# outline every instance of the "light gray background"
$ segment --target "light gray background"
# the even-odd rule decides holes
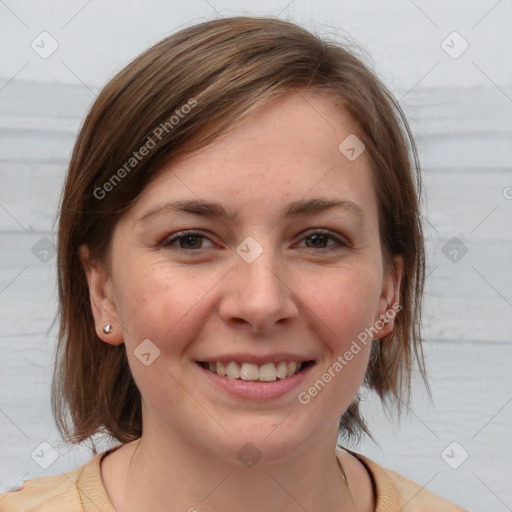
[[[0,488],[7,490],[17,481],[71,470],[92,457],[88,447],[69,448],[59,440],[51,414],[49,397],[56,329],[45,335],[56,311],[55,257],[51,252],[34,254],[32,247],[46,237],[55,243],[55,219],[60,189],[78,128],[99,89],[108,79],[148,46],[180,28],[214,17],[241,14],[271,14],[295,20],[323,34],[348,35],[367,49],[380,76],[396,95],[408,115],[420,148],[426,196],[428,267],[425,316],[425,350],[434,399],[431,404],[419,385],[414,388],[413,410],[399,423],[387,418],[373,395],[364,405],[369,426],[379,444],[366,440],[354,449],[472,511],[512,511],[512,391],[510,371],[512,360],[512,41],[512,0],[452,1],[435,0],[347,1],[247,1],[195,0],[186,2],[97,0],[76,2],[0,0],[0,419]],[[43,441],[51,444],[60,457],[47,468],[40,467],[30,456]],[[46,31],[59,43],[56,51],[44,60],[32,49],[31,43],[42,45],[40,33]],[[468,251],[454,263],[442,252],[447,241],[455,237],[463,242]],[[459,56],[463,41],[450,34],[456,30],[470,46]],[[466,451],[469,456],[456,470],[449,466],[458,464]]]

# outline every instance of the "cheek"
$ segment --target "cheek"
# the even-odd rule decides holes
[[[180,340],[186,340],[188,335],[185,331],[198,329],[201,323],[198,319],[204,312],[202,305],[207,292],[216,283],[212,273],[200,274],[195,269],[171,268],[169,262],[140,258],[126,266],[127,271],[123,279],[119,279],[118,289],[118,307],[125,334],[125,343],[133,348],[144,339],[149,338],[163,351],[175,350],[179,348]]]
[[[130,278],[120,282],[117,288],[119,292],[118,310],[123,324],[124,340],[129,365],[136,384],[146,402],[157,409],[176,408],[184,407],[189,399],[176,382],[180,377],[180,364],[169,364],[171,360],[177,362],[188,341],[196,335],[201,323],[194,320],[194,315],[201,315],[200,310],[197,306],[200,298],[193,291],[195,287],[192,279],[188,278],[177,272],[171,272],[164,264],[154,265],[149,262],[145,266],[139,261],[137,265],[131,267]],[[162,393],[162,389],[174,390],[170,394]]]
[[[365,330],[373,325],[376,304],[378,300],[380,289],[376,285],[376,277],[374,273],[362,271],[358,272],[353,268],[335,272],[330,279],[324,279],[324,287],[310,287],[310,306],[317,320],[314,326],[316,334],[324,343],[329,355],[321,362],[316,379],[309,388],[305,388],[299,398],[300,403],[311,403],[314,410],[325,417],[327,410],[333,421],[348,408],[353,401],[364,379],[368,365],[373,337]]]
[[[319,320],[318,325],[322,326],[325,338],[330,340],[331,349],[337,353],[344,352],[358,335],[373,324],[375,310],[380,294],[377,275],[370,267],[364,268],[345,267],[337,269],[320,280],[310,281],[306,288],[308,300],[306,302],[313,312],[315,317]]]

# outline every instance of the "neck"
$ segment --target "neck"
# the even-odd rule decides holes
[[[356,508],[346,481],[340,470],[333,443],[312,444],[295,451],[284,459],[266,462],[264,456],[255,463],[258,449],[247,447],[241,458],[246,463],[235,463],[230,459],[221,457],[217,452],[193,447],[185,442],[174,443],[167,439],[165,443],[152,441],[160,438],[147,433],[140,439],[122,447],[113,471],[111,500],[117,512],[126,512],[146,510],[159,511],[215,512],[229,510],[243,510],[247,512],[260,512],[264,510],[277,510],[281,512],[328,510],[335,512],[354,512]]]

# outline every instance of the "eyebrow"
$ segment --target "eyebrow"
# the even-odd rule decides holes
[[[195,200],[176,200],[162,203],[155,205],[145,212],[137,220],[137,222],[146,222],[149,218],[161,213],[170,212],[186,213],[198,215],[205,217],[217,217],[224,220],[234,221],[238,218],[239,214],[237,210],[230,210],[226,208],[221,204],[213,201]],[[359,220],[364,221],[366,217],[361,207],[349,200],[331,199],[327,199],[318,197],[306,200],[301,200],[291,203],[283,214],[282,219],[300,216],[317,214],[333,208],[342,208],[357,217]]]

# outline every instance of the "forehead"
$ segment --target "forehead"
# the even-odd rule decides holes
[[[284,149],[283,156],[290,160],[291,156],[287,150],[292,148],[297,158],[310,155],[313,148],[325,158],[329,154],[333,160],[340,158],[339,144],[350,135],[361,138],[359,125],[352,117],[339,98],[335,98],[333,93],[303,90],[301,91],[291,91],[250,112],[236,129],[222,134],[210,144],[175,160],[177,162],[190,158],[200,153],[205,155],[218,157],[222,154],[228,160],[232,154],[238,157],[238,152],[242,145],[246,158],[251,157],[261,160],[268,157],[276,160],[278,147]],[[212,132],[216,125],[209,125],[205,130],[201,130],[192,137],[190,141],[197,141]],[[270,152],[261,152],[263,148],[273,150]]]
[[[340,198],[360,203],[369,218],[376,214],[376,200],[369,157],[364,150],[355,158],[347,158],[346,141],[353,145],[359,140],[357,124],[344,108],[327,95],[304,91],[287,95],[259,109],[238,128],[201,149],[185,155],[165,165],[154,180],[143,190],[134,206],[135,214],[139,216],[146,209],[170,198],[215,200],[232,205],[233,209],[242,211],[255,202],[261,209],[315,196],[327,196],[331,199]],[[354,147],[358,153],[362,148]]]

